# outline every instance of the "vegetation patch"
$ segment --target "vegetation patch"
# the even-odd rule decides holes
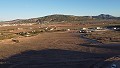
[[[0,40],[9,39],[16,37],[15,34],[5,33],[0,33]]]
[[[102,31],[100,32],[93,32],[89,34],[86,35],[87,38],[94,39],[100,42],[105,43],[114,43],[115,42],[120,43],[120,32],[116,31]]]

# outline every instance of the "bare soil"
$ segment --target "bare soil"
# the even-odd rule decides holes
[[[80,37],[80,33],[76,33],[78,32],[73,30],[72,31],[68,31],[52,32],[44,32],[34,36],[28,37],[24,37],[20,36],[15,38],[20,41],[17,43],[12,41],[12,39],[6,39],[1,41],[0,44],[0,54],[1,68],[7,68],[11,67],[12,68],[17,68],[14,66],[17,66],[20,68],[24,68],[25,67],[19,67],[20,66],[28,66],[26,68],[31,65],[31,68],[32,68],[32,64],[33,66],[33,68],[35,68],[34,66],[37,65],[42,68],[53,68],[53,66],[60,68],[59,66],[64,66],[61,68],[80,68],[78,67],[85,68],[89,68],[96,63],[97,63],[106,59],[113,56],[118,55],[120,54],[120,47],[107,47],[97,46],[93,45],[93,46],[88,44],[88,41],[86,41],[81,38]],[[34,27],[36,27],[35,25]],[[62,28],[61,26],[60,28]],[[94,62],[91,62],[92,61]],[[66,64],[63,64],[64,63]],[[41,66],[42,65],[44,66]]]

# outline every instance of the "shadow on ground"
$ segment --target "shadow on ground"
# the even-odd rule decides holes
[[[98,62],[103,61],[103,60],[112,56],[114,55],[110,54],[100,54],[90,53],[84,52],[74,51],[68,50],[52,49],[47,49],[43,50],[38,50],[40,51],[32,50],[23,52],[19,54],[14,55],[4,60],[5,63],[1,64],[0,67],[1,68],[92,68],[91,66]]]

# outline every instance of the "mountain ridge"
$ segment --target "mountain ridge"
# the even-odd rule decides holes
[[[18,19],[10,21],[5,21],[5,23],[45,23],[58,22],[75,22],[78,21],[76,22],[82,21],[86,21],[99,20],[120,20],[120,17],[116,17],[108,14],[101,14],[97,16],[79,16],[69,15],[57,14],[53,14],[55,15],[50,15],[42,17],[35,18],[25,19]]]

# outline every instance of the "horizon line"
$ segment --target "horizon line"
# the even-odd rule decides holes
[[[110,15],[114,17],[120,17],[120,16],[115,16],[110,14],[102,13],[101,14],[95,15],[80,15],[68,14],[50,14],[37,17],[38,16],[34,17],[24,18],[18,18],[6,20],[0,20],[0,22],[10,21],[17,20],[22,20],[31,19],[43,17],[47,16],[56,15],[62,15],[75,16],[97,16],[102,14],[106,15]]]

